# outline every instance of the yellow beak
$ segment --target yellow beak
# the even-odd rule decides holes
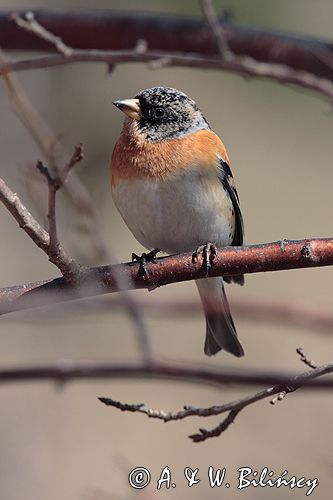
[[[114,105],[132,119],[135,120],[139,120],[140,118],[140,110],[139,99],[126,99],[122,100],[118,100],[113,102]]]

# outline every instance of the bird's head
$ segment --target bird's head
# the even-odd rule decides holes
[[[113,103],[116,107],[125,113],[130,119],[135,121],[136,125],[136,130],[148,140],[153,141],[159,141],[177,138],[204,129],[209,129],[208,123],[194,101],[184,93],[176,89],[167,87],[153,87],[139,92],[134,98],[115,101]]]

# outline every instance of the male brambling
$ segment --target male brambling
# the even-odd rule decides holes
[[[189,252],[208,242],[213,242],[220,246],[243,245],[243,221],[226,150],[222,142],[211,129],[195,102],[182,92],[172,88],[156,87],[141,91],[132,99],[119,100],[112,103],[127,115],[121,134],[114,148],[111,164],[111,178],[113,199],[123,219],[138,241],[147,249],[172,253]],[[212,355],[223,349],[239,357],[245,354],[239,341],[224,290],[223,281],[243,284],[245,277],[241,276],[205,278],[196,281],[206,315],[206,336],[204,351],[207,355]]]

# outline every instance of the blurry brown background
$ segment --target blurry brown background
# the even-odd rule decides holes
[[[104,407],[96,398],[102,395],[128,402],[144,402],[156,408],[179,409],[185,404],[202,406],[226,402],[252,390],[210,389],[198,385],[150,381],[102,381],[69,383],[63,388],[47,382],[4,385],[0,388],[0,499],[12,500],[146,498],[155,491],[154,484],[145,493],[130,490],[127,481],[127,472],[136,465],[151,468],[154,483],[165,464],[170,466],[177,489],[156,493],[156,498],[224,498],[267,499],[304,498],[306,490],[248,488],[239,493],[235,486],[238,467],[249,466],[261,470],[265,465],[279,474],[285,469],[298,476],[318,477],[320,485],[311,496],[317,499],[328,499],[332,488],[332,399],[329,393],[298,392],[273,407],[266,400],[245,410],[226,434],[201,444],[194,444],[186,437],[202,426],[209,428],[219,421],[193,419],[167,424]],[[141,249],[117,214],[109,193],[108,163],[123,117],[112,105],[112,100],[134,96],[140,89],[157,85],[173,86],[187,93],[197,101],[213,128],[223,139],[228,149],[241,200],[248,243],[273,241],[277,239],[332,235],[332,112],[326,102],[311,94],[269,82],[243,79],[223,72],[169,68],[153,71],[140,64],[122,65],[108,78],[104,65],[79,64],[47,70],[24,72],[17,75],[36,107],[56,132],[61,134],[69,151],[79,140],[85,144],[86,158],[77,169],[98,206],[100,222],[109,246],[119,260],[128,260],[132,251],[139,253]],[[0,319],[0,362],[3,366],[25,363],[35,364],[65,358],[108,360],[135,359],[138,355],[133,325],[123,312],[97,308],[98,300],[81,306],[66,304],[7,315]],[[294,349],[300,345],[320,364],[332,359],[333,342],[329,335],[279,325],[247,322],[234,317],[247,356],[240,360],[223,353],[211,360],[203,356],[204,319],[201,314],[183,317],[145,316],[155,352],[170,359],[195,361],[234,367],[304,371]],[[216,3],[217,9],[230,8],[239,23],[332,38],[333,3],[328,0],[282,0],[278,2],[231,0]],[[331,268],[249,275],[244,288],[228,287],[228,296],[279,298],[333,307]],[[18,227],[13,218],[0,206],[1,234],[0,241],[1,287],[56,276],[58,272],[41,252]],[[34,213],[40,217],[25,190],[23,171],[41,157],[31,138],[12,111],[4,91],[0,87],[0,172],[11,187],[18,192]],[[63,243],[78,259],[91,265],[98,264],[77,222],[77,215],[60,195],[59,208]],[[95,1],[93,8],[134,9],[201,15],[196,2],[150,1]],[[210,489],[205,478],[208,465],[227,468],[232,487],[228,490]],[[196,291],[193,283],[169,286],[152,293],[164,297],[195,297]],[[89,8],[91,4],[82,0],[39,2],[38,6],[65,8]],[[201,484],[188,490],[183,475],[184,466],[200,469]],[[0,8],[37,7],[28,1],[0,2]],[[146,291],[136,291],[135,296],[146,295]]]

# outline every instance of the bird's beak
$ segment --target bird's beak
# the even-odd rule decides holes
[[[140,110],[139,99],[126,99],[122,100],[118,100],[113,102],[114,105],[132,119],[135,120],[139,120],[140,118]]]

